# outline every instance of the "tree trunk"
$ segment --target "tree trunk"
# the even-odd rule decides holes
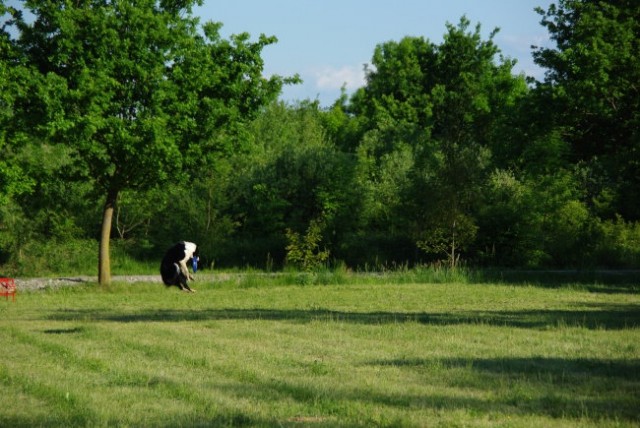
[[[109,286],[111,282],[110,255],[110,238],[113,214],[118,192],[116,191],[109,191],[107,197],[104,207],[99,249],[99,263],[98,269],[99,271],[98,278],[100,286]]]
[[[451,252],[450,256],[451,260],[451,269],[455,269],[456,267],[456,222],[454,219],[452,229],[452,235]]]

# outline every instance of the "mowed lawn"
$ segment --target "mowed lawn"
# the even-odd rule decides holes
[[[637,287],[542,286],[491,284],[401,284],[359,283],[347,285],[267,285],[258,280],[200,282],[194,295],[156,284],[114,284],[108,291],[93,285],[61,289],[19,293],[15,302],[0,300],[0,427],[34,426],[446,426],[640,426],[640,294]]]

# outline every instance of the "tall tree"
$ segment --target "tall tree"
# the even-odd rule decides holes
[[[94,179],[105,198],[102,221],[99,256],[99,283],[110,284],[109,246],[114,208],[120,193],[126,189],[144,190],[163,182],[180,180],[186,170],[211,159],[211,153],[232,150],[224,146],[232,140],[219,137],[279,94],[283,80],[277,76],[267,79],[262,77],[261,49],[276,39],[262,36],[253,44],[246,33],[224,41],[219,35],[220,24],[206,23],[200,34],[198,18],[192,16],[192,6],[202,1],[105,0],[26,0],[25,4],[35,17],[34,23],[21,25],[19,43],[31,63],[36,66],[46,83],[38,99],[47,112],[38,129],[50,139],[71,146],[77,170]]]
[[[26,94],[32,74],[29,68],[25,66],[23,58],[10,34],[10,29],[21,20],[21,15],[15,8],[4,6],[4,1],[0,1],[0,152],[4,154],[0,158],[0,207],[5,207],[11,197],[29,191],[33,184],[32,180],[25,175],[19,164],[13,161],[16,147],[24,135],[21,129],[21,122],[15,111],[16,99]],[[0,225],[2,224],[0,212]]]
[[[245,260],[255,263],[263,263],[268,256],[271,263],[281,264],[285,257],[286,230],[291,230],[289,236],[300,235],[312,229],[322,235],[322,244],[334,251],[331,246],[344,235],[351,225],[357,203],[357,190],[353,188],[352,176],[354,163],[351,156],[339,151],[326,135],[323,123],[323,113],[316,103],[304,102],[291,106],[279,102],[273,104],[253,122],[250,130],[254,143],[251,150],[235,157],[230,182],[226,192],[229,196],[228,211],[237,224],[237,230],[232,239],[233,245]]]
[[[511,74],[514,61],[496,58],[500,51],[492,41],[497,30],[491,33],[488,40],[483,40],[479,24],[471,30],[469,20],[464,16],[457,25],[448,24],[443,43],[438,45],[419,37],[406,37],[399,42],[388,42],[378,46],[373,57],[373,66],[367,75],[367,84],[353,99],[353,110],[369,118],[361,150],[374,168],[369,169],[374,192],[381,192],[390,184],[396,188],[395,194],[400,196],[395,213],[388,217],[405,218],[405,222],[395,227],[406,227],[412,239],[425,249],[449,247],[447,253],[453,263],[456,259],[456,249],[473,240],[476,227],[472,214],[478,200],[479,190],[487,174],[492,146],[498,145],[500,137],[496,131],[504,118],[505,112],[526,89],[523,78]]]
[[[547,118],[563,131],[563,138],[570,142],[574,161],[582,164],[590,176],[589,201],[595,208],[604,199],[613,199],[614,206],[608,210],[611,216],[616,211],[629,221],[640,219],[640,147],[640,2],[633,0],[560,0],[557,5],[553,3],[547,10],[537,9],[542,18],[541,22],[548,30],[556,46],[535,49],[534,60],[547,69],[546,77],[537,89],[548,96],[550,114]]]

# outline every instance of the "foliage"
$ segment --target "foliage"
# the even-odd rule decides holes
[[[261,35],[254,41],[246,32],[222,39],[220,23],[199,23],[190,10],[197,1],[26,1],[21,8],[33,11],[33,22],[24,21],[19,7],[0,6],[0,266],[9,272],[58,272],[46,259],[48,251],[57,253],[52,259],[72,270],[85,264],[61,260],[60,253],[87,260],[74,248],[114,238],[118,259],[153,264],[175,240],[198,242],[205,267],[282,269],[287,262],[315,272],[291,273],[297,282],[317,283],[325,265],[364,270],[399,271],[419,266],[501,266],[533,268],[638,268],[639,147],[638,132],[638,27],[640,6],[634,1],[561,0],[538,13],[555,46],[533,49],[534,60],[547,70],[542,82],[513,73],[514,60],[502,56],[493,31],[486,37],[464,16],[456,25],[448,24],[439,44],[418,35],[376,45],[366,72],[366,84],[349,97],[345,90],[329,108],[309,99],[289,104],[275,101],[283,84],[298,82],[298,77],[263,76],[262,51],[277,39]]]
[[[268,258],[281,267],[286,256],[286,230],[290,229],[294,233],[303,233],[314,219],[322,218],[325,232],[325,243],[333,254],[336,247],[332,245],[351,229],[355,220],[353,214],[359,203],[358,190],[351,178],[354,173],[354,162],[352,156],[339,151],[326,135],[322,125],[322,113],[316,104],[304,103],[294,106],[275,103],[254,121],[250,129],[254,146],[247,152],[241,152],[231,160],[232,169],[230,178],[222,187],[227,211],[236,226],[227,249],[232,253],[239,252],[238,256],[254,265],[263,265]]]
[[[221,40],[218,31],[221,25],[208,23],[203,26],[204,37],[198,31],[198,20],[191,15],[193,0],[175,4],[146,0],[133,3],[127,1],[67,3],[26,1],[26,5],[35,16],[35,23],[28,25],[21,21],[18,43],[28,63],[37,68],[43,79],[36,105],[45,112],[37,129],[52,140],[69,146],[78,171],[86,177],[91,177],[105,197],[100,250],[100,283],[110,282],[109,247],[113,211],[120,193],[127,189],[146,190],[160,183],[180,180],[184,171],[211,160],[230,140],[215,137],[238,126],[241,117],[249,117],[277,95],[283,82],[280,77],[262,78],[261,49],[276,40],[262,35],[257,43],[250,43],[248,34],[233,36],[230,42]],[[34,114],[29,106],[25,114]]]
[[[620,217],[615,218],[617,219],[600,222],[595,225],[595,233],[598,238],[594,240],[596,244],[594,249],[593,260],[605,266],[615,268],[637,268],[640,264],[640,223],[636,222],[634,223],[626,222]]]
[[[538,8],[542,21],[557,46],[549,48],[539,48],[533,52],[535,61],[548,70],[539,90],[548,94],[547,105],[554,110],[552,121],[564,131],[565,137],[571,144],[573,157],[589,165],[598,182],[611,182],[605,187],[599,186],[590,188],[589,198],[601,198],[605,192],[614,192],[615,211],[628,220],[640,220],[640,207],[634,202],[640,198],[640,136],[637,132],[640,128],[640,53],[640,3],[632,0],[616,1],[590,1],[562,0],[545,10]]]
[[[4,2],[0,2],[0,152],[2,156],[0,160],[0,208],[10,204],[12,197],[29,193],[35,184],[34,180],[24,173],[20,163],[16,161],[15,156],[16,147],[24,138],[24,130],[20,118],[16,113],[14,106],[18,99],[26,94],[31,78],[31,70],[20,61],[20,54],[14,40],[11,39],[9,31],[20,18],[18,12],[13,8],[4,5]],[[0,230],[4,228],[3,215],[0,211]]]
[[[469,218],[460,215],[451,221],[451,228],[437,227],[430,230],[424,240],[418,241],[416,245],[423,251],[439,256],[446,256],[446,263],[450,268],[454,269],[459,265],[461,251],[466,250],[469,245],[475,240],[475,236],[477,232],[477,228]]]
[[[373,57],[373,66],[367,77],[367,85],[354,99],[354,110],[370,118],[360,148],[363,179],[372,193],[369,197],[374,208],[378,204],[381,209],[372,212],[371,221],[392,226],[391,234],[403,233],[428,252],[441,253],[445,242],[448,248],[458,248],[451,231],[455,230],[466,246],[473,242],[477,228],[474,218],[479,192],[490,164],[491,147],[497,144],[490,137],[500,138],[496,130],[500,126],[503,114],[523,91],[522,79],[511,75],[512,61],[494,62],[498,50],[492,40],[495,31],[487,42],[481,39],[479,24],[472,33],[469,29],[470,22],[463,17],[458,26],[448,25],[443,44],[436,45],[422,38],[407,37],[398,43],[390,42],[378,46]],[[448,251],[452,266],[457,259],[454,251]]]
[[[312,271],[322,267],[329,257],[329,251],[325,249],[321,251],[322,233],[323,224],[321,220],[313,219],[310,223],[305,235],[301,237],[298,233],[294,232],[290,229],[287,229],[286,233],[288,244],[286,248],[287,253],[286,260],[293,265],[297,266],[304,271]]]

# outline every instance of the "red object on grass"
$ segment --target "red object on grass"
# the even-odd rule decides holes
[[[5,296],[6,300],[8,300],[9,296],[12,296],[13,301],[15,301],[16,289],[15,283],[13,278],[0,278],[0,296]]]

